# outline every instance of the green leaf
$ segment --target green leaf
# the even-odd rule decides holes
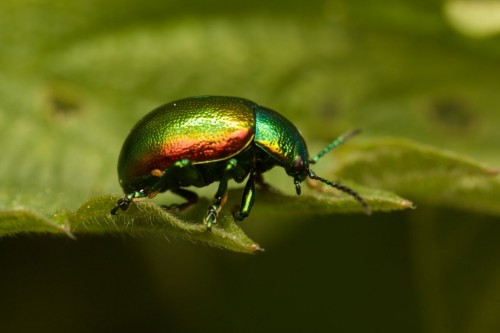
[[[70,222],[72,231],[76,233],[123,233],[133,235],[155,235],[166,237],[174,236],[190,240],[195,242],[199,241],[207,244],[239,252],[251,253],[260,250],[260,246],[248,238],[234,221],[228,215],[222,215],[218,224],[209,231],[204,224],[199,221],[188,222],[164,210],[159,206],[151,202],[142,202],[133,205],[125,212],[120,212],[115,216],[111,216],[109,211],[120,197],[101,196],[92,198],[85,203],[74,213],[68,213],[68,218]]]
[[[69,228],[65,225],[59,224],[52,219],[46,217],[36,212],[26,210],[22,211],[0,211],[0,237],[13,235],[19,233],[65,233],[72,238]]]
[[[202,222],[203,210],[206,206],[204,199],[189,216],[167,212],[155,203],[144,201],[133,204],[126,212],[120,212],[115,216],[111,216],[109,210],[120,197],[112,196],[98,196],[90,199],[74,212],[66,211],[61,211],[49,217],[27,211],[0,212],[0,235],[13,235],[19,233],[65,233],[71,237],[81,234],[126,234],[136,236],[146,236],[177,237],[218,247],[238,252],[251,253],[261,250],[260,246],[249,238],[235,222],[227,210],[221,212],[218,223],[209,232]],[[360,205],[346,194],[319,193],[298,197],[275,193],[263,192],[260,200],[271,210],[279,210],[285,216],[309,215],[313,211],[317,214],[345,213],[361,210]],[[408,201],[389,193],[373,190],[363,190],[366,201],[376,210],[385,211],[410,208],[412,204]],[[237,198],[241,197],[241,191],[229,191],[232,197]],[[194,220],[186,219],[195,216]]]
[[[412,199],[418,205],[423,204],[435,206],[446,206],[464,210],[470,210],[500,215],[500,206],[497,201],[500,196],[500,184],[499,169],[487,166],[460,155],[426,145],[402,139],[380,139],[362,143],[353,143],[347,149],[348,153],[343,156],[341,165],[334,172],[341,178],[355,179],[359,182],[370,186],[388,189]]]
[[[251,253],[261,249],[259,245],[249,239],[237,225],[227,216],[223,215],[219,221],[219,224],[209,232],[202,223],[192,223],[184,221],[165,211],[155,204],[144,202],[130,207],[126,214],[120,214],[116,216],[111,216],[109,211],[119,197],[105,196],[98,196],[86,201],[76,212],[62,211],[48,218],[28,211],[0,212],[0,236],[21,233],[43,233],[47,232],[58,233],[66,233],[72,237],[81,234],[127,234],[136,236],[147,235],[153,235],[165,237],[173,236],[201,242],[239,252]]]
[[[323,185],[323,189],[309,196],[305,196],[301,203],[306,211],[337,213],[342,213],[363,212],[363,209],[358,202],[354,200],[350,195],[343,194],[332,196],[332,193],[339,192]],[[386,212],[414,208],[414,204],[409,200],[403,198],[391,192],[387,191],[364,187],[348,182],[341,182],[344,184],[348,184],[350,188],[355,189],[368,204],[373,212]]]

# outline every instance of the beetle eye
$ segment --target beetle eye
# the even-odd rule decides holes
[[[294,177],[295,181],[300,183],[301,182],[307,177],[308,166],[307,161],[300,157],[296,157],[294,161],[293,162],[291,169],[287,172],[290,176]]]
[[[305,168],[305,164],[304,159],[300,158],[302,157],[298,157],[294,160],[294,164],[293,167],[294,171],[298,173],[303,171]]]

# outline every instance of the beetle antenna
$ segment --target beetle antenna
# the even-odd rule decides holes
[[[323,178],[318,176],[314,173],[310,172],[309,178],[321,181],[322,182],[343,192],[348,194],[355,198],[361,205],[367,215],[371,215],[371,211],[372,212],[370,207],[360,195],[352,189],[348,187],[337,182],[327,180]]]
[[[309,159],[309,163],[311,164],[315,164],[320,158],[329,152],[343,143],[348,139],[353,136],[358,134],[362,131],[359,129],[355,129],[340,136],[332,142],[322,150],[315,156],[314,157]]]

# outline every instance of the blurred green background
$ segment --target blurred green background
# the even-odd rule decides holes
[[[244,2],[236,1],[122,1],[3,0],[0,4],[0,211],[29,209],[49,214],[62,209],[75,210],[92,195],[121,193],[115,171],[118,152],[129,129],[146,112],[163,103],[186,96],[206,94],[242,96],[282,112],[300,127],[313,152],[349,128],[363,128],[362,142],[370,143],[384,137],[409,139],[451,151],[489,165],[500,166],[500,3],[496,1],[351,1],[333,0]],[[81,236],[75,241],[63,237],[26,235],[0,239],[0,332],[196,331],[213,332],[299,331],[378,332],[500,332],[500,259],[498,191],[490,191],[488,210],[442,204],[431,195],[412,196],[411,188],[400,194],[417,203],[417,210],[393,213],[378,213],[371,216],[314,214],[298,219],[275,212],[269,220],[266,212],[275,209],[257,198],[255,209],[241,227],[267,250],[255,255],[238,254],[175,239]],[[291,182],[278,171],[273,173],[280,187],[293,189]],[[326,161],[321,168],[332,169]],[[200,193],[213,193],[213,187]]]

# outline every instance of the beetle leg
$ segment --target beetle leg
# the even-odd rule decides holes
[[[126,211],[135,198],[136,199],[147,197],[152,198],[158,193],[176,186],[178,186],[179,179],[184,179],[189,183],[193,183],[198,182],[201,178],[201,176],[188,159],[181,159],[173,164],[168,170],[164,171],[157,169],[151,171],[152,175],[157,176],[158,180],[150,188],[130,193],[118,200],[116,206],[112,208],[110,213],[115,216],[119,209]],[[197,201],[197,197],[194,193],[188,194],[189,191],[178,189],[173,192],[187,199],[187,203],[180,205],[181,210],[182,209],[186,208]]]
[[[201,176],[188,159],[181,159],[175,163],[167,170],[163,172],[157,169],[151,171],[159,175],[159,179],[152,188],[151,191],[159,191],[161,192],[168,188],[171,192],[180,196],[187,200],[187,202],[180,204],[175,204],[164,206],[167,209],[171,209],[176,208],[182,211],[192,205],[198,202],[198,195],[191,191],[181,188],[176,188],[173,186],[177,186],[182,183],[196,183],[201,177]]]
[[[118,200],[116,206],[111,209],[110,212],[111,215],[116,215],[117,211],[120,209],[123,211],[127,210],[131,202],[136,198],[142,198],[147,196],[148,195],[145,191],[141,190],[142,191],[138,191],[130,193],[126,195]]]
[[[174,204],[166,206],[162,206],[169,210],[173,209],[177,209],[180,211],[184,210],[193,205],[197,203],[199,198],[197,194],[194,192],[181,188],[177,188],[179,189],[174,189],[170,191],[182,197],[187,200],[187,202],[180,204]]]
[[[230,159],[226,166],[224,171],[220,180],[218,189],[214,197],[214,201],[208,208],[207,213],[204,219],[204,222],[209,230],[212,226],[212,225],[217,223],[217,217],[220,210],[225,203],[227,199],[227,190],[228,180],[234,177],[241,177],[242,174],[244,174],[244,170],[238,165],[238,161],[235,159]]]
[[[213,204],[208,207],[207,213],[204,219],[204,223],[207,225],[207,229],[210,230],[213,224],[215,224],[219,221],[217,221],[218,214],[224,204],[226,203],[227,199],[227,191],[220,199],[220,200],[216,199]]]
[[[186,179],[189,183],[193,183],[195,181],[200,178],[199,172],[196,170],[188,159],[181,159],[176,162],[159,176],[157,181],[149,190],[150,193],[158,192],[162,192],[168,189],[177,187],[180,179]],[[154,170],[152,171],[156,173],[158,171]]]
[[[124,211],[127,210],[132,200],[127,197],[129,196],[125,196],[125,197],[119,199],[114,207],[110,210],[110,214],[112,215],[116,215],[118,210],[120,209]]]
[[[250,212],[255,200],[255,184],[256,180],[259,181],[259,175],[261,175],[256,173],[258,172],[253,171],[250,175],[244,189],[242,198],[241,207],[237,210],[233,212],[233,216],[236,220],[241,221],[245,218],[249,216]]]

